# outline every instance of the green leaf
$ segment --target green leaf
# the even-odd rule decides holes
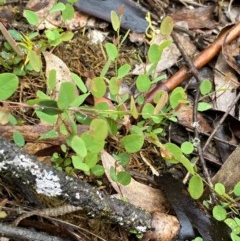
[[[103,150],[105,142],[104,140],[101,141],[95,138],[91,135],[88,133],[83,133],[81,136],[81,137],[84,141],[88,151],[95,153],[99,153],[102,149]]]
[[[120,27],[120,20],[118,15],[115,11],[111,11],[111,20],[112,26],[114,30],[114,31],[118,31]]]
[[[191,154],[193,152],[194,148],[193,144],[190,142],[186,141],[181,144],[181,149],[184,154]]]
[[[82,138],[78,136],[74,136],[71,141],[71,146],[74,151],[81,157],[83,158],[84,157],[87,155],[87,149],[85,143]]]
[[[80,95],[77,97],[76,98],[70,105],[72,107],[79,107],[81,104],[82,106],[82,104],[87,98],[90,94],[91,93],[86,93],[81,95]]]
[[[40,108],[39,112],[40,111],[48,115],[57,115],[63,112],[61,111],[63,110],[59,110],[57,104],[57,102],[53,100],[40,100],[38,103],[38,105]]]
[[[92,174],[98,177],[100,177],[105,173],[104,170],[103,166],[101,165],[96,165],[95,167],[91,168],[91,172],[94,173]]]
[[[117,181],[121,184],[125,186],[128,185],[131,181],[131,176],[128,172],[122,171],[121,171],[117,173]]]
[[[73,83],[69,82],[63,82],[60,87],[60,89],[57,104],[59,108],[63,110],[64,109],[68,108],[73,101],[74,101],[77,96],[76,90],[76,86]]]
[[[58,115],[50,115],[41,111],[42,110],[36,110],[36,112],[35,110],[36,114],[41,121],[42,122],[46,122],[50,124],[56,124],[58,117]]]
[[[0,75],[0,101],[6,100],[7,99],[12,95],[13,95],[16,90],[17,90],[19,82],[18,78],[15,74],[9,73],[3,73],[1,74]]]
[[[212,88],[212,82],[210,80],[206,79],[202,81],[200,85],[200,91],[202,95],[206,95],[211,92]]]
[[[116,182],[117,182],[117,174],[115,168],[112,166],[111,166],[109,171],[111,179]]]
[[[221,196],[225,194],[226,193],[225,190],[225,186],[221,183],[216,183],[214,186],[214,188],[215,192]]]
[[[231,236],[232,241],[240,241],[240,237],[235,233],[233,232],[232,231]]]
[[[187,96],[185,91],[182,87],[178,87],[174,89],[170,95],[170,98],[169,99],[171,108],[174,109],[181,103],[185,103],[187,99]]]
[[[91,122],[90,126],[89,127],[89,132],[93,137],[94,139],[101,140],[99,141],[105,140],[108,135],[108,126],[106,121],[102,119],[93,119]]]
[[[130,71],[131,70],[131,66],[129,64],[125,64],[121,66],[120,66],[119,70],[118,68],[117,78],[122,78],[126,76]]]
[[[131,96],[130,107],[131,115],[132,115],[134,119],[138,119],[139,115],[135,102],[134,98],[135,97]]]
[[[53,91],[55,89],[56,85],[56,71],[57,70],[53,69],[49,72],[48,80],[47,78],[47,83],[48,91]]]
[[[235,195],[239,197],[240,195],[240,182],[238,182],[234,187],[233,191]]]
[[[165,157],[164,155],[163,158],[167,160],[168,162],[176,164],[177,163],[179,163],[182,156],[182,152],[180,148],[175,144],[171,143],[167,143],[163,145],[165,146],[163,147],[165,147],[167,152],[168,152]]]
[[[69,20],[73,19],[74,15],[74,9],[72,5],[73,4],[67,4],[66,3],[65,8],[62,12],[63,19],[65,20]]]
[[[138,91],[140,92],[144,92],[149,90],[151,86],[151,82],[148,75],[144,74],[142,74],[138,76],[136,80],[136,86]]]
[[[90,169],[87,164],[85,164],[79,156],[72,156],[72,163],[74,167],[75,168],[79,170],[81,170],[85,172],[89,172]]]
[[[41,57],[40,55],[35,52],[37,51],[31,50],[30,50],[28,54],[29,59],[29,63],[34,71],[39,72],[42,70],[42,62]]]
[[[189,182],[188,190],[190,194],[193,199],[199,199],[203,193],[203,183],[202,179],[199,175],[195,175],[193,176],[192,176]]]
[[[98,161],[98,157],[97,153],[88,153],[84,159],[86,164],[87,164],[90,169],[94,167],[94,165],[95,167]]]
[[[187,171],[193,175],[195,175],[195,170],[194,172],[193,164],[189,161],[191,160],[187,159],[182,153],[182,155],[180,159],[180,163],[182,163],[182,164],[186,169]]]
[[[80,77],[76,74],[75,73],[71,73],[71,76],[74,81],[78,87],[81,91],[81,92],[86,93],[88,90],[85,84],[81,78],[82,77]]]
[[[140,151],[144,143],[144,137],[140,135],[135,134],[132,134],[128,135],[124,137],[123,137],[121,141],[124,146],[125,150],[129,153],[134,153]]]
[[[220,205],[216,205],[216,207],[215,205],[212,211],[213,215],[213,216],[216,220],[220,221],[224,221],[222,220],[226,219],[227,215],[227,213],[225,209]]]
[[[36,13],[30,10],[24,10],[23,15],[27,20],[30,24],[35,26],[37,25],[39,20],[38,21],[38,17]]]
[[[53,138],[57,138],[59,136],[57,131],[55,130],[51,130],[45,133],[40,136],[39,140]]]
[[[106,92],[106,85],[103,78],[101,77],[94,77],[96,78],[92,78],[92,80],[90,82],[90,91],[94,97],[100,98],[104,96]]]
[[[116,77],[112,77],[110,80],[109,87],[110,93],[115,96],[116,95],[119,93],[120,87],[122,81],[120,80]]]
[[[199,102],[198,105],[197,110],[200,111],[204,111],[208,110],[212,108],[212,105],[206,102]]]
[[[155,44],[151,44],[153,45],[150,45],[148,52],[148,57],[149,61],[153,64],[155,64],[161,59],[162,51],[160,49],[159,45]]]
[[[52,13],[65,10],[65,8],[66,8],[64,3],[60,2],[55,4],[54,4],[50,10],[49,13]]]
[[[107,53],[108,56],[111,61],[115,61],[115,60],[118,56],[118,50],[116,46],[114,44],[110,43],[106,43],[105,46]]]
[[[151,116],[153,115],[154,110],[154,106],[152,104],[148,103],[146,103],[143,107],[142,112],[142,116],[144,119],[148,119],[152,117]]]
[[[125,166],[129,163],[130,157],[128,153],[121,153],[116,156],[115,157],[115,158],[117,161],[121,166]]]
[[[165,36],[170,35],[172,31],[174,26],[174,22],[172,17],[168,16],[166,16],[162,21],[160,27],[160,33]]]
[[[15,144],[20,147],[23,147],[25,144],[25,140],[22,134],[18,131],[14,131],[13,135],[13,139]]]

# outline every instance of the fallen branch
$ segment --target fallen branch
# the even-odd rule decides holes
[[[57,197],[75,206],[79,206],[91,217],[101,217],[101,218],[112,222],[118,224],[128,230],[135,230],[141,233],[149,231],[151,232],[146,234],[156,238],[153,240],[162,240],[169,241],[176,236],[179,228],[177,218],[164,214],[151,214],[131,204],[115,198],[113,198],[99,191],[97,188],[93,187],[77,178],[68,176],[64,173],[60,172],[37,161],[35,157],[26,154],[14,145],[0,137],[0,170],[1,176],[7,175],[8,177],[19,180],[22,184],[27,186],[29,189],[34,190],[37,194],[41,194],[47,197]],[[157,234],[149,230],[154,228],[159,233]],[[166,232],[168,226],[170,230],[164,235],[164,231]]]

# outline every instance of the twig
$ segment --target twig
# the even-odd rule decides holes
[[[32,230],[19,227],[15,227],[1,223],[0,228],[0,232],[1,236],[4,236],[15,240],[42,241],[71,241],[71,239],[64,239],[57,237],[48,235],[48,234],[41,232],[39,232]]]
[[[200,95],[200,91],[198,87],[195,94],[195,97],[193,111],[193,121],[194,133],[195,137],[198,141],[197,149],[203,170],[205,178],[206,178],[210,187],[214,187],[213,186],[210,175],[209,174],[203,154],[203,150],[202,150],[200,137],[198,129],[198,125],[197,110],[198,103]],[[172,36],[174,41],[177,46],[183,57],[186,62],[190,72],[196,79],[199,84],[201,81],[201,79],[199,73],[197,69],[194,65],[189,57],[186,53],[183,47],[180,43],[177,36],[174,32],[172,32]]]

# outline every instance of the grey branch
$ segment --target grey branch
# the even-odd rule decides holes
[[[42,194],[48,197],[57,197],[72,205],[82,207],[90,217],[100,217],[122,226],[127,230],[135,229],[136,231],[144,233],[151,229],[151,223],[152,219],[151,214],[128,203],[109,196],[101,192],[96,188],[83,181],[82,181],[77,178],[69,176],[37,161],[36,157],[28,155],[13,144],[12,144],[0,136],[0,171],[1,175],[7,175],[19,180],[24,185],[34,190],[37,194]]]

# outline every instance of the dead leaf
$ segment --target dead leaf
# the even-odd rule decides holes
[[[56,85],[54,90],[52,91],[51,95],[55,101],[56,99],[57,101],[61,84],[64,82],[71,82],[75,84],[71,76],[71,72],[65,63],[59,58],[55,55],[49,52],[45,51],[43,53],[46,63],[46,77],[47,79],[51,70],[56,70]],[[77,86],[76,88],[76,94],[78,93]],[[49,89],[48,92],[50,92]]]
[[[194,9],[188,10],[190,9],[185,10],[175,11],[174,14],[171,15],[174,20],[174,22],[183,21],[187,22],[188,24],[189,29],[197,29],[204,28],[211,29],[215,27],[216,25],[216,23],[213,19],[212,21],[213,16],[213,12],[215,7],[215,5],[212,6],[202,7]]]
[[[212,102],[215,109],[218,110],[226,111],[235,99],[236,97],[236,90],[237,86],[236,83],[238,83],[238,79],[236,75],[233,70],[229,67],[224,58],[223,54],[219,54],[218,59],[215,66],[216,70],[214,75],[215,91],[215,95]],[[235,107],[234,109],[233,107],[230,113],[231,114],[233,115],[235,111]]]
[[[138,182],[132,178],[130,184],[126,186],[124,186],[120,184],[113,181],[110,176],[109,171],[111,166],[115,166],[116,161],[109,153],[104,150],[101,153],[101,158],[103,166],[104,166],[106,175],[109,181],[118,194],[122,194],[129,202],[130,203],[136,206],[144,209],[149,212],[154,212],[156,211],[161,212],[165,212],[168,205],[166,200],[161,190],[157,189],[151,187]],[[117,171],[121,171],[124,169],[121,167],[117,167]]]

